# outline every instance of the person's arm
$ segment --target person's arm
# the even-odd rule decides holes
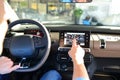
[[[72,45],[71,49],[68,53],[69,55],[72,59],[73,63],[73,79],[71,80],[89,80],[89,77],[87,71],[85,67],[83,58],[85,53],[85,52],[78,44],[77,46],[76,39],[74,39]]]
[[[3,43],[8,27],[6,13],[5,9],[4,0],[0,0],[0,55],[1,55],[3,48]],[[11,72],[19,68],[21,66],[19,65],[14,65],[13,61],[10,59],[6,57],[2,56],[0,58],[0,74],[6,74]]]
[[[7,19],[5,16],[6,13],[5,10],[4,0],[0,0],[0,55],[1,55],[3,47],[3,44],[4,38],[6,34],[8,28]]]
[[[14,11],[11,7],[7,2],[6,0],[0,0],[0,55],[1,55],[3,47],[3,44],[4,38],[8,29],[7,19],[8,20],[11,22],[17,20],[18,20],[18,16],[16,15]]]
[[[7,23],[6,21],[2,21],[0,24],[0,55],[1,55],[3,48],[3,44],[4,38],[6,34],[8,28]]]

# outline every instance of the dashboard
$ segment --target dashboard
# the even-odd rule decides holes
[[[90,51],[91,53],[92,54],[96,57],[113,58],[119,58],[120,56],[120,52],[119,54],[120,50],[120,44],[119,46],[120,42],[120,36],[119,34],[115,34],[99,33],[90,33],[89,37],[86,38],[86,36],[83,37],[83,34],[82,37],[82,38],[85,38],[83,39],[82,39],[82,43],[80,45],[86,50]],[[57,32],[53,33],[55,32],[51,32],[51,35],[54,35],[50,37],[52,38],[52,40],[59,42],[59,47],[68,47],[72,46],[70,45],[71,43],[71,39],[68,39],[68,43],[66,37],[64,37],[65,35],[61,32],[62,33]],[[56,36],[56,39],[55,36],[56,34],[60,36]],[[75,34],[76,36],[76,31]],[[68,44],[69,42],[69,46]]]
[[[119,54],[120,50],[120,35],[118,34],[110,34],[104,33],[106,34],[100,33],[93,33],[92,35],[91,33],[91,37],[90,44],[91,52],[94,56],[99,57],[114,58],[119,58],[120,56],[120,52]]]
[[[47,25],[47,28],[50,34],[51,42],[51,47],[50,58],[48,59],[48,63],[47,67],[52,66],[53,68],[53,65],[55,69],[63,73],[64,71],[65,73],[65,75],[69,76],[70,75],[68,74],[66,74],[66,72],[71,72],[73,71],[73,67],[71,59],[68,55],[68,51],[69,51],[72,45],[72,39],[75,38],[76,38],[77,42],[77,44],[81,46],[85,51],[88,57],[84,57],[85,63],[91,63],[93,61],[93,57],[88,55],[93,55],[94,56],[98,64],[97,65],[97,70],[108,72],[113,72],[117,70],[117,72],[119,72],[117,67],[119,67],[119,63],[116,63],[116,61],[118,61],[120,57],[120,37],[120,33],[115,30],[116,31],[105,30],[105,31],[100,29],[96,30],[95,28],[82,28],[78,27],[74,28],[72,28],[76,26],[68,27],[69,26],[65,27],[64,25],[64,28],[59,26],[60,27],[48,27]],[[36,36],[34,35],[41,37],[41,38],[45,36],[44,35],[43,33],[40,29],[34,28],[30,28],[30,30],[28,26],[25,28],[24,26],[24,30],[18,31],[16,31],[16,33],[24,35],[28,35],[30,34]],[[94,69],[96,69],[92,66],[90,70]],[[112,69],[111,67],[112,65]],[[88,54],[87,53],[90,53]]]
[[[120,39],[120,31],[115,29],[114,30],[106,28],[107,29],[101,28],[99,28],[95,26],[91,27],[83,27],[79,25],[59,25],[55,24],[57,25],[45,25],[45,26],[50,34],[51,42],[51,49],[49,55],[49,56],[46,61],[42,68],[46,70],[51,69],[51,68],[61,72],[61,74],[65,76],[66,79],[64,80],[70,80],[73,70],[73,64],[71,59],[68,54],[68,52],[70,49],[72,45],[72,39],[75,38],[76,38],[77,42],[77,44],[81,46],[85,51],[84,62],[87,70],[89,74],[90,75],[92,76],[96,70],[96,67],[98,72],[112,72],[119,73],[120,65],[119,61],[120,61]],[[22,26],[22,24],[18,31],[17,28],[13,28],[17,30],[15,30],[11,31],[12,36],[16,36],[16,32],[19,35],[29,35],[30,33],[30,37],[34,38],[35,37],[42,37],[38,39],[40,39],[44,37],[45,36],[41,29],[40,28],[36,28],[37,26],[32,25]],[[44,49],[40,49],[40,51],[37,46],[36,50],[37,48],[38,52],[42,51]],[[9,52],[7,49],[5,50]],[[38,44],[37,42],[34,43]],[[8,38],[10,36],[9,34]],[[39,40],[38,42],[40,42]],[[96,64],[97,62],[97,66]],[[66,74],[67,73],[69,74]],[[67,77],[68,76],[70,77]]]
[[[99,33],[94,33],[90,31],[75,31],[77,32],[69,30],[68,31],[64,31],[60,30],[62,31],[51,31],[50,34],[51,40],[53,43],[57,43],[59,45],[59,49],[62,48],[67,48],[67,49],[71,47],[72,39],[75,38],[77,39],[77,43],[81,46],[86,50],[90,51],[92,55],[93,54],[96,57],[106,57],[119,58],[120,56],[119,52],[120,50],[120,36],[119,34],[115,34],[101,33],[97,32]],[[42,32],[40,30],[36,29],[32,29],[30,30],[25,30],[24,33],[25,34],[40,35],[38,36],[42,37],[44,36]]]

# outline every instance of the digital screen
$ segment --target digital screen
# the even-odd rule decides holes
[[[64,45],[72,45],[72,40],[75,38],[77,40],[77,44],[82,45],[80,46],[85,46],[85,33],[76,33],[66,32],[64,35]]]

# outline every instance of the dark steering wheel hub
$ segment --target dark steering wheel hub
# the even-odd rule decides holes
[[[35,49],[34,44],[32,38],[29,37],[31,36],[15,36],[17,37],[13,37],[11,41],[10,48],[10,52],[13,56],[23,58],[25,58],[23,57],[28,58],[34,56]]]

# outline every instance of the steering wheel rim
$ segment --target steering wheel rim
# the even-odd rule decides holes
[[[22,20],[17,20],[9,24],[9,30],[11,30],[15,25],[19,24],[28,23],[37,25],[39,27],[46,37],[47,41],[46,39],[47,43],[46,47],[45,51],[46,49],[45,54],[42,58],[38,63],[39,64],[37,64],[33,67],[30,68],[20,69],[15,70],[15,72],[29,72],[34,71],[42,67],[43,63],[44,64],[48,57],[50,51],[51,45],[51,41],[48,30],[47,30],[45,26],[39,22],[35,21],[36,20],[24,19],[20,19]]]

